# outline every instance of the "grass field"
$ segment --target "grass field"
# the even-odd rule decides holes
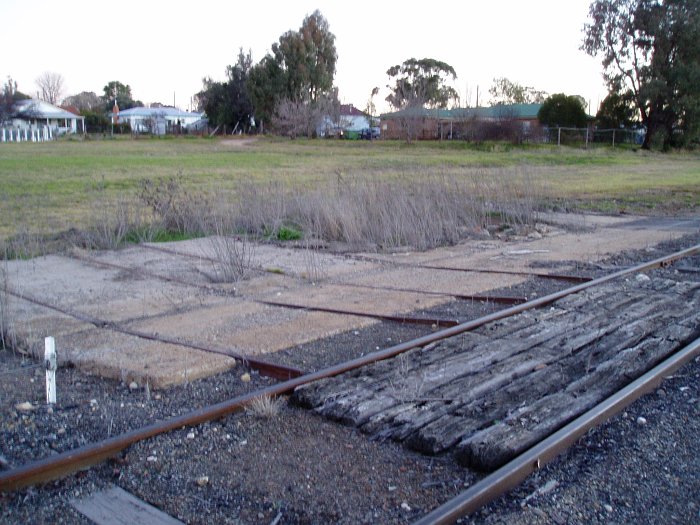
[[[504,185],[513,174],[524,174],[538,186],[543,200],[559,207],[616,212],[686,212],[700,205],[700,154],[661,154],[623,149],[597,148],[586,150],[577,148],[534,146],[518,147],[501,144],[472,145],[460,142],[420,143],[306,140],[168,139],[120,139],[114,140],[66,140],[44,143],[0,144],[0,240],[22,233],[45,235],[85,226],[99,210],[122,199],[135,199],[144,179],[157,180],[176,176],[188,191],[199,191],[223,196],[237,192],[244,185],[273,182],[286,187],[313,188],[323,183],[369,176],[389,180],[416,181],[431,175],[482,177],[486,180],[503,180]]]

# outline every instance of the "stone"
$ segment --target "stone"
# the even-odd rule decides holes
[[[134,381],[132,381],[129,385],[129,390],[133,391],[138,389],[139,387],[138,383],[137,383]]]
[[[639,425],[646,425],[647,423],[647,419],[641,416],[640,416],[636,419],[636,423]]]
[[[23,412],[30,412],[34,410],[37,407],[30,402],[28,401],[25,402],[19,403],[15,405],[15,409],[18,411]]]
[[[251,381],[251,377],[249,373],[245,372],[247,373],[242,374],[240,378],[242,382],[244,382],[246,383]]]
[[[209,480],[208,476],[200,476],[195,480],[197,485],[201,487],[203,487],[209,484]]]
[[[606,511],[606,512],[611,513],[613,512],[613,508],[612,506],[608,504],[604,504],[603,507]]]

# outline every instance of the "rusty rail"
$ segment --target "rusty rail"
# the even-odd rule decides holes
[[[454,523],[460,518],[477,510],[520,484],[531,474],[564,452],[589,430],[603,423],[643,395],[652,391],[660,385],[664,377],[668,376],[700,354],[700,338],[694,341],[619,391],[577,418],[544,440],[472,486],[467,490],[434,510],[415,523],[415,525],[434,525]]]
[[[403,352],[463,333],[493,321],[508,317],[527,310],[549,304],[568,295],[635,273],[667,266],[679,259],[700,253],[700,244],[687,249],[601,277],[543,297],[518,305],[448,328],[324,369],[288,380],[245,395],[122,434],[98,443],[91,444],[0,473],[0,492],[14,490],[34,484],[59,478],[88,467],[116,454],[136,442],[185,426],[194,425],[222,417],[240,410],[257,397],[285,395],[302,385],[333,376],[393,357]],[[462,499],[444,513],[445,518],[438,516],[432,519],[429,514],[426,519],[452,520],[456,512],[463,512]],[[540,462],[554,456],[551,451],[543,452],[536,457]],[[503,482],[499,490],[506,490],[514,485],[512,480]],[[424,523],[447,523],[451,521],[427,521]]]
[[[424,318],[397,315],[377,314],[353,310],[331,308],[329,307],[321,307],[263,300],[257,300],[254,302],[271,306],[292,309],[321,312],[370,318],[393,322],[409,324],[425,325],[439,327],[450,327],[458,325],[458,321],[446,319]]]
[[[85,314],[56,306],[45,302],[7,287],[6,293],[23,300],[54,311],[92,325],[101,329],[105,329],[139,338],[221,355],[236,359],[253,369],[257,370],[262,375],[276,379],[283,380],[304,375],[303,371],[299,369],[271,363],[251,357],[226,349],[210,347],[191,342],[136,330],[128,328],[114,322],[98,318]]]

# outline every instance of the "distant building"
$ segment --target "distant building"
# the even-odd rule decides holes
[[[341,133],[352,132],[358,133],[361,131],[370,127],[369,116],[368,114],[356,108],[351,104],[341,104],[337,122],[331,116],[326,116],[317,130],[317,136],[341,135]]]
[[[155,107],[151,108],[143,107],[136,107],[125,110],[118,111],[118,121],[121,123],[128,123],[133,133],[151,133],[157,135],[163,135],[167,133],[171,133],[185,129],[203,119],[204,115],[203,113],[183,111],[173,107]]]
[[[55,129],[59,134],[84,132],[84,117],[61,108],[44,101],[36,99],[27,99],[15,102],[13,122],[19,125],[47,125]]]
[[[420,140],[457,139],[475,137],[479,134],[488,134],[490,129],[496,135],[497,128],[526,137],[538,130],[540,125],[537,115],[542,104],[514,104],[510,105],[497,105],[489,107],[442,109],[412,108],[381,115],[381,137],[388,139],[405,139],[409,133],[411,139]]]

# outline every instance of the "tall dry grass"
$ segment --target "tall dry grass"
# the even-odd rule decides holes
[[[545,193],[541,183],[526,169],[501,168],[485,169],[460,172],[452,169],[445,173],[408,172],[366,175],[340,176],[313,185],[294,185],[280,181],[241,183],[235,192],[223,194],[193,190],[184,186],[178,177],[157,180],[143,179],[137,195],[110,203],[101,195],[96,195],[91,220],[79,241],[85,246],[98,249],[115,249],[127,242],[139,242],[179,237],[211,236],[210,247],[216,260],[211,277],[215,281],[236,282],[249,274],[253,257],[253,239],[270,238],[284,239],[287,232],[302,232],[306,248],[317,242],[340,242],[365,249],[388,250],[404,247],[419,250],[454,244],[493,225],[519,228],[534,225],[535,213]],[[307,262],[308,277],[313,280],[321,279],[324,273],[319,261],[310,255]],[[22,247],[14,247],[14,252],[23,253]]]
[[[534,224],[534,214],[543,193],[535,179],[525,170],[475,171],[465,175],[426,175],[410,174],[405,177],[358,176],[350,179],[338,177],[336,181],[309,189],[290,189],[280,184],[254,185],[244,186],[232,204],[238,229],[259,235],[274,235],[284,225],[297,225],[305,232],[326,241],[338,241],[358,246],[375,245],[379,250],[408,246],[420,250],[451,244],[495,222],[502,225],[523,227]]]

